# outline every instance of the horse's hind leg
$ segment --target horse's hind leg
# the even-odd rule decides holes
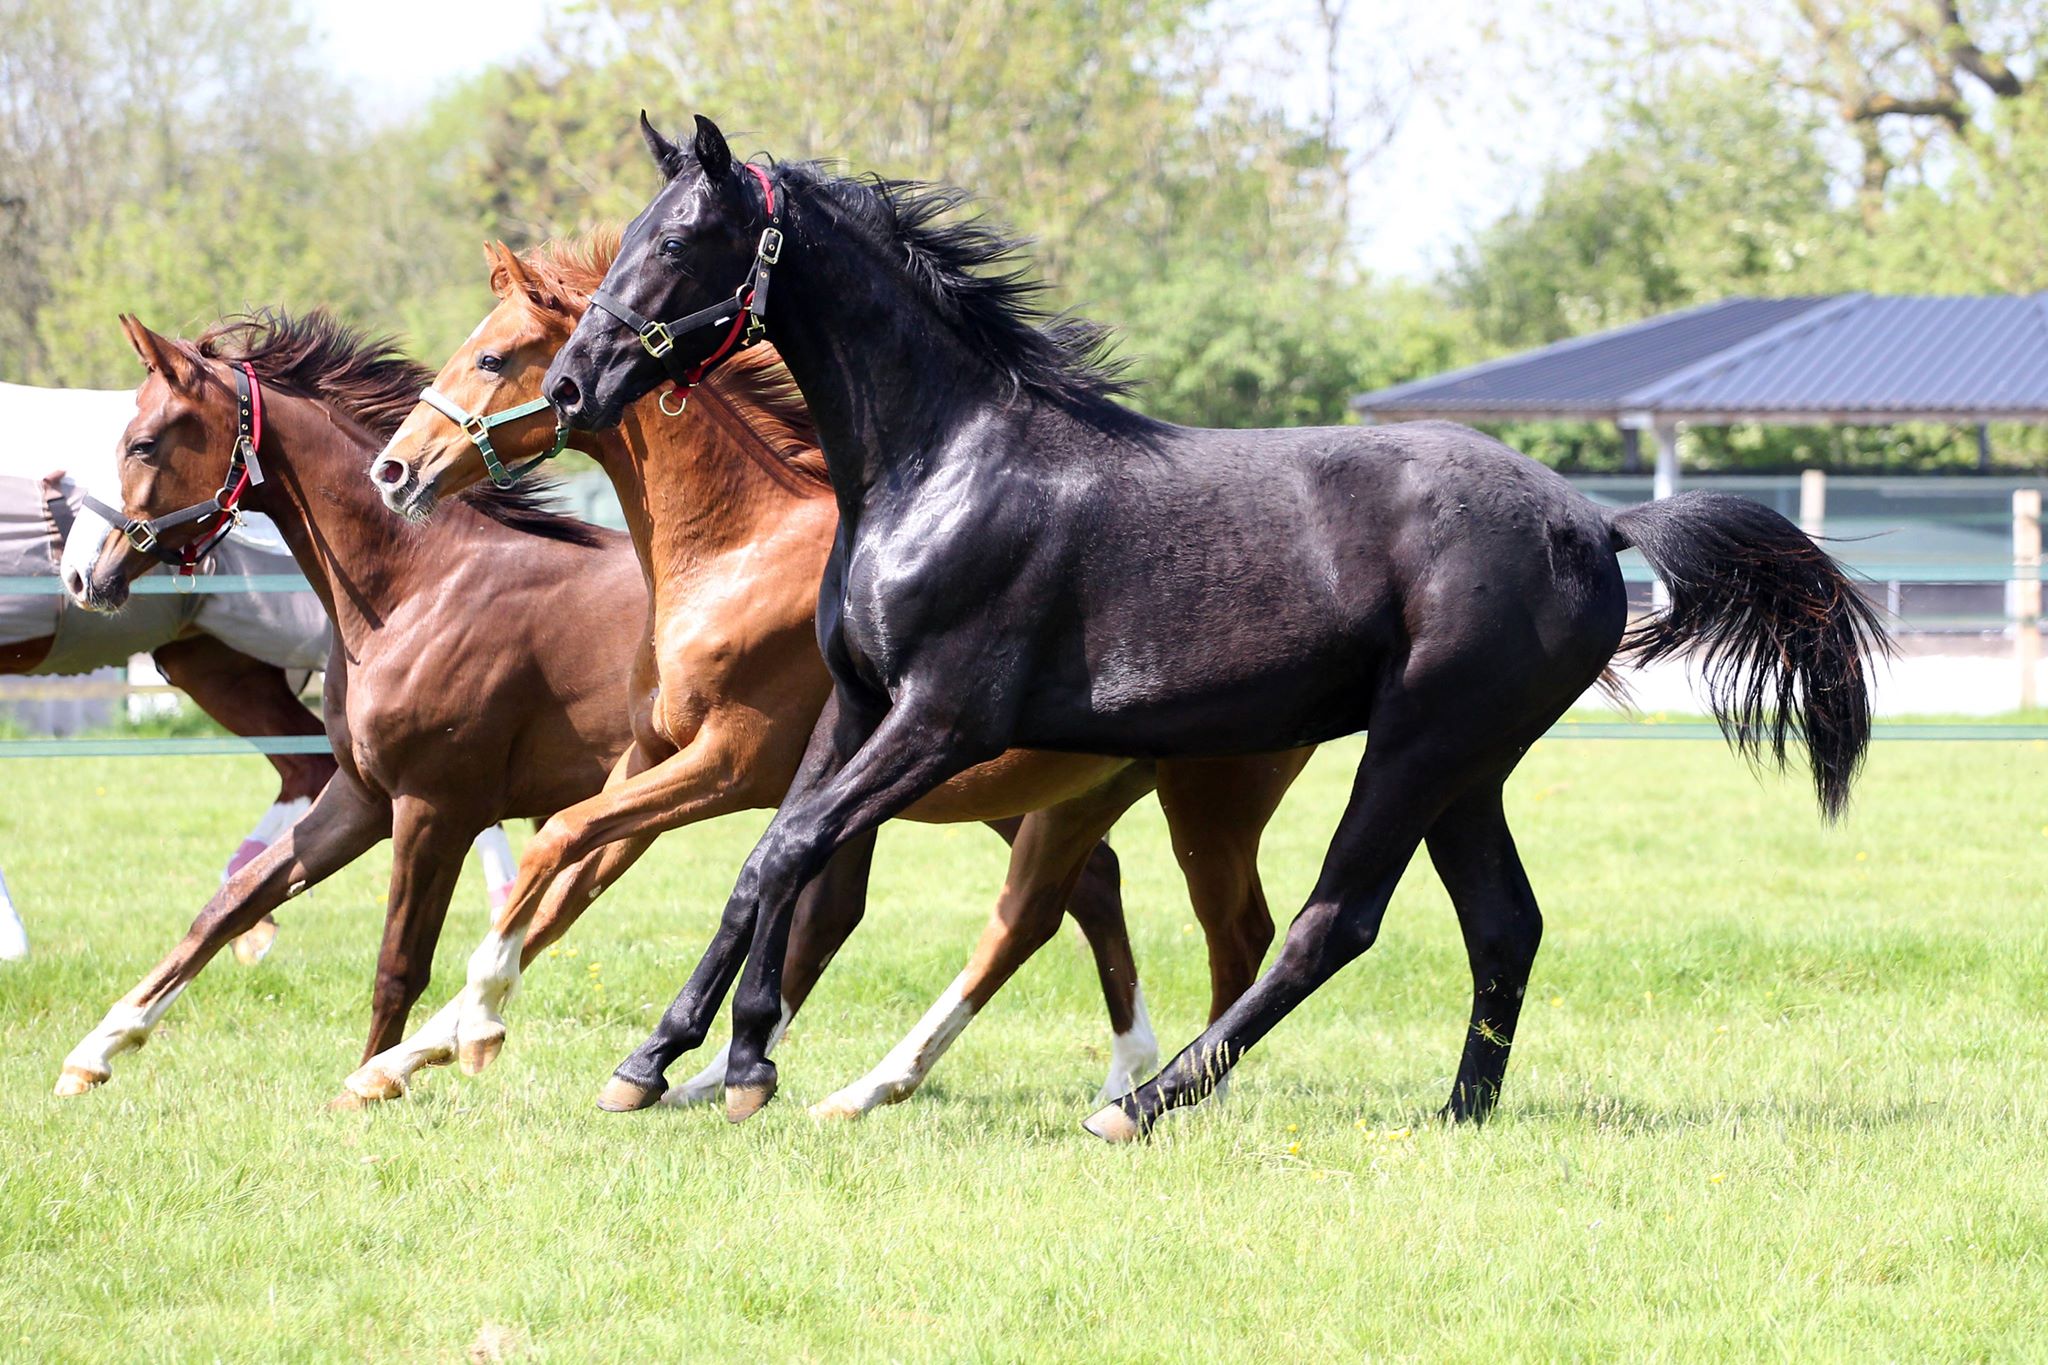
[[[1212,992],[1209,1020],[1214,1022],[1251,987],[1273,938],[1274,926],[1256,863],[1261,837],[1275,810],[1315,750],[1304,748],[1276,754],[1222,759],[1171,760],[1159,763],[1159,799],[1195,914],[1208,942]]]
[[[1474,1002],[1461,1062],[1444,1117],[1482,1122],[1497,1102],[1528,980],[1541,938],[1542,917],[1505,820],[1499,783],[1476,786],[1442,813],[1426,838],[1431,859],[1453,902],[1468,952],[1474,983]]]
[[[1127,808],[1152,788],[1150,765],[1133,765],[1094,791],[1027,817],[1017,834],[1003,892],[967,966],[900,1043],[869,1073],[811,1107],[815,1117],[855,1118],[883,1104],[897,1103],[912,1094],[958,1035],[1021,965],[1057,933],[1063,911],[1098,843]]]
[[[220,949],[289,897],[296,896],[349,863],[390,833],[390,806],[340,776],[326,786],[305,816],[279,839],[220,888],[193,923],[184,939],[139,985],[112,1008],[101,1023],[67,1057],[56,1089],[59,1095],[76,1095],[110,1079],[112,1057],[141,1046],[174,999]]]
[[[1117,1142],[1143,1136],[1166,1110],[1197,1102],[1209,1094],[1234,1063],[1300,1002],[1374,942],[1395,886],[1438,812],[1475,777],[1470,738],[1454,725],[1401,726],[1379,715],[1347,807],[1309,901],[1292,922],[1274,965],[1229,1009],[1149,1083],[1091,1116],[1085,1126],[1098,1136]]]
[[[167,680],[187,694],[204,713],[237,736],[324,737],[324,725],[293,692],[282,669],[241,653],[211,636],[195,635],[159,647],[151,655]],[[223,878],[231,876],[301,816],[338,769],[331,753],[265,755],[280,777],[280,790],[270,809],[229,860]],[[278,931],[274,920],[267,915],[234,941],[235,957],[246,966],[256,963],[270,950]]]

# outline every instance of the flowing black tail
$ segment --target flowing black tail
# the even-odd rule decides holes
[[[1695,491],[1616,512],[1610,519],[1614,547],[1639,549],[1670,592],[1671,606],[1628,630],[1617,657],[1641,664],[1688,652],[1696,654],[1715,717],[1736,750],[1755,763],[1767,752],[1782,770],[1787,761],[1788,738],[1802,738],[1808,750],[1817,797],[1828,819],[1840,818],[1871,735],[1867,661],[1892,649],[1879,613],[1858,591],[1841,567],[1792,522],[1760,503],[1728,494]]]

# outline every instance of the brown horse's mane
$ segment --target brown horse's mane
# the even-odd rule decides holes
[[[320,309],[297,315],[269,308],[224,319],[206,330],[196,342],[177,340],[177,348],[193,359],[250,364],[262,382],[334,405],[374,435],[388,439],[417,404],[420,390],[432,382],[433,373],[404,355],[390,337],[370,337]],[[553,483],[530,476],[509,489],[483,482],[457,497],[486,518],[513,530],[588,548],[601,543],[593,527],[546,505]]]
[[[706,405],[735,429],[743,447],[779,483],[791,491],[810,495],[831,487],[814,422],[798,388],[772,347],[758,346],[733,355],[707,379],[701,391],[718,400]],[[525,296],[531,305],[556,308],[572,317],[582,312],[619,252],[622,231],[615,225],[601,225],[574,239],[553,239],[529,250],[519,257],[533,278],[533,289]],[[493,274],[494,291],[510,284]]]

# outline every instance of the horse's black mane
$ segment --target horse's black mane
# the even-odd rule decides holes
[[[819,162],[778,165],[778,175],[785,185],[817,197],[857,230],[900,249],[911,279],[980,357],[996,365],[1015,389],[1087,415],[1122,423],[1145,420],[1114,401],[1132,390],[1125,362],[1108,355],[1113,335],[1105,326],[1040,307],[1046,285],[1030,272],[1027,241],[1008,234],[982,216],[954,216],[974,199],[967,191],[943,185],[869,175],[841,176]]]
[[[178,343],[196,358],[251,364],[262,381],[337,406],[375,435],[389,438],[416,405],[420,391],[433,380],[433,373],[404,355],[389,337],[370,337],[319,308],[297,316],[271,307],[228,318],[206,330],[196,343]],[[593,528],[546,505],[553,482],[530,476],[508,489],[484,481],[457,498],[491,521],[517,531],[584,547],[601,543]]]

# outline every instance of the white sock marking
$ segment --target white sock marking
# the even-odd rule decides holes
[[[1112,1054],[1107,1076],[1097,1098],[1097,1104],[1104,1104],[1131,1091],[1157,1067],[1158,1046],[1140,988],[1134,988],[1132,1026],[1127,1032],[1114,1034],[1112,1040]]]
[[[185,983],[179,983],[145,1008],[124,999],[111,1008],[101,1023],[66,1056],[64,1065],[95,1075],[111,1074],[111,1059],[145,1044],[156,1025],[182,992]]]
[[[964,996],[966,977],[963,972],[948,988],[912,1029],[868,1074],[831,1095],[812,1108],[814,1113],[831,1116],[852,1116],[866,1113],[881,1104],[896,1102],[912,1094],[973,1017],[974,1010]]]

